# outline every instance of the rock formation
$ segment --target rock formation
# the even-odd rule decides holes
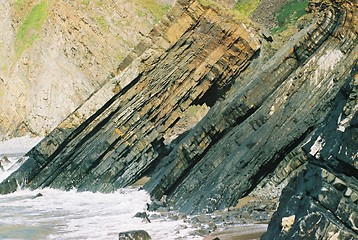
[[[0,138],[21,136],[25,134],[39,135],[44,136],[53,129],[82,103],[109,78],[112,78],[118,65],[133,47],[145,37],[154,25],[156,16],[142,4],[138,2],[120,0],[115,2],[105,1],[63,0],[58,1],[38,0],[7,1],[0,1],[0,27],[2,31],[0,38],[0,103]],[[157,3],[158,10],[163,6],[171,6]]]
[[[227,206],[235,205],[238,198],[250,192],[265,175],[274,170],[276,165],[293,149],[299,145],[310,133],[314,131],[318,123],[322,122],[335,96],[350,75],[356,59],[356,31],[352,12],[342,13],[343,10],[326,8],[318,21],[301,33],[297,35],[283,48],[261,69],[246,79],[236,91],[211,109],[206,117],[178,145],[164,160],[165,164],[153,175],[151,180],[146,187],[155,197],[159,198],[165,194],[180,210],[191,212],[206,209],[210,211]],[[344,41],[340,41],[335,35],[342,32],[346,35]],[[355,9],[349,7],[349,12]]]
[[[156,200],[166,196],[167,202],[178,210],[189,213],[208,212],[236,205],[238,199],[248,194],[261,182],[279,182],[285,179],[290,182],[282,194],[280,205],[263,239],[315,238],[319,236],[348,238],[357,234],[357,119],[357,51],[357,4],[353,1],[330,0],[310,1],[309,11],[315,11],[316,18],[313,23],[294,35],[271,59],[261,64],[260,59],[259,43],[255,35],[243,25],[210,8],[206,8],[194,1],[180,0],[157,26],[150,32],[149,37],[140,42],[118,67],[119,74],[95,93],[34,148],[27,154],[28,160],[13,174],[0,184],[0,193],[14,192],[18,185],[31,188],[48,187],[108,192],[129,185],[146,174],[151,176],[150,180],[144,187]],[[192,107],[203,110],[204,117],[192,128],[178,127],[180,121],[187,117]],[[169,139],[174,129],[181,129],[177,138]],[[206,113],[207,105],[211,109]]]
[[[171,130],[190,107],[196,105],[213,105],[239,73],[244,70],[259,47],[259,43],[242,25],[222,16],[210,8],[205,9],[195,1],[183,1],[178,3],[162,21],[150,33],[150,37],[139,43],[118,67],[120,74],[105,85],[64,121],[38,145],[28,153],[29,159],[11,178],[3,183],[9,186],[1,189],[2,192],[14,191],[17,184],[24,184],[28,187],[35,188],[46,186],[64,189],[78,188],[80,190],[102,191],[107,192],[117,188],[127,186],[139,178],[153,164],[170,150],[170,146],[166,147],[163,142],[164,135]]]

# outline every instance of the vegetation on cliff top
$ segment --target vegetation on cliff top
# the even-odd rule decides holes
[[[248,18],[251,14],[258,6],[260,4],[260,0],[238,0],[235,5],[234,10],[240,14],[242,16],[246,18]]]
[[[305,10],[308,5],[308,0],[291,0],[282,5],[281,9],[276,13],[276,17],[278,25],[278,27],[272,29],[272,31],[277,33],[285,30],[290,26],[294,25],[298,20],[301,17],[306,14],[306,10]]]
[[[148,10],[153,16],[154,17],[154,21],[157,22],[166,14],[169,9],[171,5],[162,3],[157,2],[159,1],[153,0],[135,0],[136,4],[142,6]]]
[[[210,6],[215,8],[221,11],[225,11],[226,14],[230,14],[235,16],[238,20],[244,23],[248,23],[251,22],[250,17],[251,13],[259,6],[260,2],[260,0],[239,0],[237,1],[232,9],[227,9],[223,7],[223,5],[214,0],[198,0],[199,3],[204,6]]]
[[[39,37],[39,33],[45,20],[47,16],[47,0],[42,0],[40,3],[34,6],[20,26],[16,34],[15,50],[18,57],[23,53],[24,49],[25,50],[32,45],[35,39]],[[16,3],[18,7],[22,6],[25,2],[22,0],[17,0]]]

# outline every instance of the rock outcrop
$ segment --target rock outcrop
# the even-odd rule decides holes
[[[167,154],[171,147],[163,144],[165,134],[177,125],[180,119],[185,117],[187,110],[192,106],[199,105],[212,106],[225,91],[238,74],[245,69],[259,47],[259,43],[242,25],[222,16],[210,8],[204,8],[195,1],[180,1],[161,22],[150,33],[150,37],[139,43],[131,54],[126,57],[119,67],[120,74],[105,85],[64,121],[38,145],[28,153],[29,159],[20,169],[4,182],[0,192],[15,191],[17,183],[31,188],[48,187],[109,192],[120,187],[127,186],[142,176],[145,171]]]
[[[135,2],[120,0],[115,2],[103,1],[63,0],[58,1],[38,0],[27,0],[21,1],[9,0],[0,2],[0,27],[2,31],[0,38],[0,105],[0,138],[22,136],[26,134],[44,137],[90,96],[95,91],[99,89],[115,72],[118,65],[131,50],[135,46],[145,37],[155,24],[155,16],[139,1]],[[157,3],[158,12],[163,5]],[[167,10],[171,5],[165,5]]]
[[[357,36],[357,5],[354,1],[336,0],[310,1],[309,10],[315,12],[315,22],[297,33],[267,62],[261,63],[259,56],[259,43],[255,36],[242,25],[210,8],[204,8],[195,1],[180,0],[164,19],[150,32],[149,37],[140,42],[118,67],[119,75],[109,81],[27,154],[28,160],[13,174],[0,184],[0,193],[8,193],[15,190],[18,185],[31,188],[48,187],[108,192],[129,185],[146,174],[151,176],[150,181],[143,186],[156,199],[165,198],[168,203],[178,210],[188,213],[209,212],[236,205],[238,200],[249,193],[261,182],[280,183],[286,179],[290,182],[282,194],[280,206],[263,238],[268,239],[315,238],[319,236],[348,238],[357,234],[357,99],[357,57],[358,53]],[[180,122],[190,114],[190,108],[207,109],[196,120],[205,115],[193,128],[183,128]],[[174,131],[179,137],[170,139],[173,129],[182,129]]]
[[[195,212],[200,210],[214,211],[215,209],[236,204],[237,199],[249,193],[267,173],[272,172],[280,161],[306,138],[326,116],[329,108],[338,91],[343,85],[353,69],[357,52],[355,21],[352,7],[346,10],[331,8],[324,9],[321,16],[316,23],[298,34],[261,69],[246,79],[236,91],[211,109],[205,118],[178,145],[164,160],[165,164],[153,175],[151,181],[145,186],[152,195],[158,198],[164,195],[168,195],[167,199],[183,211]],[[338,38],[344,32],[344,41]]]

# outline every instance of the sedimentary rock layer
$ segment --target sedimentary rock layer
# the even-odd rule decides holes
[[[117,188],[127,186],[137,179],[159,158],[166,154],[167,148],[163,143],[163,135],[176,125],[190,106],[203,104],[211,106],[226,89],[240,72],[246,67],[259,47],[258,41],[247,31],[243,25],[223,16],[209,8],[204,8],[195,1],[179,1],[165,18],[150,33],[150,37],[137,45],[119,67],[120,74],[105,85],[63,122],[38,145],[27,154],[29,158],[19,170],[2,183],[1,192],[5,193],[16,190],[16,183],[32,188],[45,187],[99,191],[107,192]]]
[[[336,96],[331,108],[324,120],[311,135],[302,148],[304,155],[307,160],[306,168],[293,178],[283,191],[280,200],[280,206],[271,221],[267,232],[261,239],[356,239],[358,234],[357,224],[358,220],[357,212],[358,192],[358,164],[358,94],[358,67],[356,47],[352,54],[355,61],[352,65],[350,75],[346,78],[345,83]],[[345,1],[341,2],[334,2],[323,1],[324,7],[338,11],[344,18],[344,26],[349,26],[348,22],[352,22],[351,27],[337,32],[335,36],[343,42],[347,40],[346,36],[357,36],[357,3]]]
[[[235,205],[238,199],[246,195],[261,181],[281,181],[285,178],[265,178],[270,173],[284,171],[288,172],[296,168],[300,171],[283,192],[279,209],[274,217],[264,238],[270,239],[313,238],[319,236],[348,238],[357,234],[357,77],[357,4],[352,1],[311,1],[309,8],[315,12],[315,22],[293,36],[289,42],[264,64],[250,67],[251,73],[245,73],[245,77],[237,78],[255,56],[260,44],[244,27],[209,8],[204,8],[194,1],[179,1],[163,21],[151,31],[149,38],[140,43],[119,67],[120,74],[105,85],[63,122],[38,145],[27,154],[29,158],[20,169],[0,184],[0,193],[7,193],[15,190],[18,184],[32,188],[47,187],[99,191],[107,192],[130,184],[145,174],[151,174],[151,180],[144,186],[156,199],[165,198],[174,208],[187,213],[208,212]],[[168,146],[164,145],[164,138],[179,122],[192,105],[203,105],[211,107],[208,113],[193,129],[189,129]],[[239,79],[234,88],[226,91],[234,79]]]
[[[215,105],[207,115],[178,145],[164,160],[165,164],[153,175],[151,180],[145,187],[157,198],[168,194],[168,200],[181,210],[186,212],[209,211],[236,204],[238,199],[251,191],[266,174],[273,171],[276,165],[293,149],[299,145],[316,127],[318,123],[322,122],[335,96],[351,72],[357,52],[355,22],[351,8],[333,8],[324,8],[317,22],[301,33],[295,35],[287,45],[282,49],[257,73],[248,78],[234,93],[226,98],[224,102]],[[344,33],[345,39],[338,38]]]
[[[357,179],[358,173],[357,167],[358,153],[358,127],[357,123],[358,117],[358,99],[356,94],[358,85],[357,67],[356,65],[352,75],[348,80],[337,96],[332,108],[322,125],[315,132],[303,148],[308,160],[306,169],[293,178],[283,191],[280,201],[280,206],[270,222],[269,229],[262,239],[318,239],[322,237],[336,239],[355,239],[358,233],[357,222],[358,183]],[[347,111],[348,107],[353,100],[355,106]],[[287,219],[292,219],[288,224]]]
[[[118,65],[131,50],[135,46],[143,39],[154,26],[154,15],[145,8],[145,4],[140,1],[129,1],[125,0],[107,1],[60,0],[56,1],[40,0],[8,0],[0,2],[0,27],[1,31],[0,40],[0,112],[0,138],[22,136],[26,134],[45,136],[70,114],[94,92],[102,86],[115,72]],[[160,12],[166,5],[160,4],[153,0],[153,6],[157,7],[156,12]]]

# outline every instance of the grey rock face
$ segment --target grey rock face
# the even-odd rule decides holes
[[[355,239],[358,233],[357,222],[358,183],[357,179],[358,173],[357,167],[358,153],[358,127],[357,123],[358,115],[357,110],[350,109],[348,116],[343,112],[350,107],[357,87],[357,64],[353,70],[351,75],[336,97],[331,109],[324,121],[310,137],[310,140],[302,147],[308,160],[306,169],[290,181],[287,187],[283,190],[279,207],[272,219],[267,232],[262,239],[316,239],[323,236],[339,239]],[[295,218],[289,227],[283,227],[284,219],[290,216]],[[358,102],[357,96],[353,101]]]
[[[299,34],[270,60],[266,66],[258,71],[241,84],[239,88],[222,102],[214,106],[207,115],[177,146],[164,160],[165,164],[155,173],[145,187],[153,196],[160,198],[162,194],[168,195],[168,200],[182,211],[188,212],[209,211],[235,205],[238,199],[247,194],[294,149],[302,145],[305,139],[316,129],[318,124],[324,120],[337,93],[349,77],[356,60],[354,56],[357,50],[355,44],[357,40],[353,23],[353,19],[343,19],[339,11],[353,11],[348,7],[340,10],[332,7],[324,9],[324,15],[312,26]],[[335,36],[340,32],[342,27],[350,32],[351,39],[342,43]]]

